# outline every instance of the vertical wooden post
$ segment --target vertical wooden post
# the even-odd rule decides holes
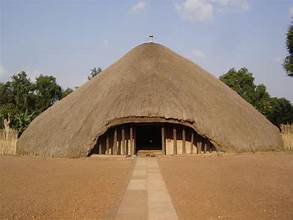
[[[117,155],[117,130],[115,127],[114,131],[113,144],[113,154],[116,155]]]
[[[131,125],[130,130],[130,151],[132,153],[130,153],[132,157],[134,153],[133,138],[133,128]]]
[[[111,155],[114,155],[114,140],[113,142],[114,138],[112,137],[114,137],[113,133],[115,132],[111,131],[111,135],[109,137],[109,147],[111,151]],[[112,146],[111,144],[112,141]]]
[[[99,150],[99,154],[102,154],[102,149],[101,138],[99,138],[98,143]]]
[[[209,153],[212,153],[212,145],[210,141],[208,143],[208,147]]]
[[[165,155],[166,155],[166,149],[165,134],[165,128],[163,124],[161,127],[161,136],[162,142],[161,140],[162,144],[161,142],[162,146],[162,154]]]
[[[122,124],[121,136],[121,140],[122,144],[121,146],[122,150],[121,148],[121,154],[123,155],[127,154],[124,152],[126,152],[125,145],[125,132],[124,127]]]
[[[201,154],[201,148],[202,144],[201,140],[198,140],[197,143],[197,154]]]
[[[194,137],[194,133],[192,129],[191,132],[191,141],[190,146],[191,150],[190,148],[190,153],[193,154],[193,149]]]
[[[135,156],[136,152],[136,126],[134,126],[133,129],[133,150],[134,148],[133,153]]]
[[[125,155],[129,155],[129,140],[127,139],[125,140],[126,144],[125,142],[125,148],[126,150]]]
[[[121,135],[119,138],[119,133],[120,133],[118,129],[117,130],[117,155],[121,155]]]
[[[207,143],[205,139],[204,141],[204,153],[206,153],[207,149]]]
[[[186,148],[185,144],[186,140],[185,128],[183,128],[182,131],[182,154],[186,154]]]
[[[177,138],[176,131],[177,133],[176,128],[176,127],[173,127],[173,154],[176,155],[177,153]]]
[[[109,134],[106,134],[106,154],[109,154]]]

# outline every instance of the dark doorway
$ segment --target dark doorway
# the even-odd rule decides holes
[[[148,125],[138,125],[136,128],[136,150],[137,152],[140,150],[160,150],[162,149],[161,136],[161,129],[160,125],[157,125],[152,124]]]

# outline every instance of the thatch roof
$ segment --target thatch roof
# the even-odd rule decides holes
[[[197,65],[161,45],[153,43],[146,43],[136,47],[100,74],[38,116],[23,133],[18,143],[17,152],[21,154],[36,154],[44,156],[73,157],[79,157],[86,156],[94,146],[97,138],[105,132],[111,126],[123,123],[146,121],[156,121],[180,123],[191,127],[201,135],[209,139],[220,150],[233,152],[274,150],[282,148],[282,142],[278,129],[274,126],[260,113],[222,82]]]

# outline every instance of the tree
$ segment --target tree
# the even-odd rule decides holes
[[[255,106],[257,110],[261,112],[262,114],[267,115],[271,110],[271,98],[265,86],[266,85],[261,84],[256,86],[254,97],[254,102],[251,104]]]
[[[293,76],[293,25],[292,23],[288,30],[287,34],[287,38],[286,41],[287,47],[289,54],[285,59],[283,65],[283,66],[287,72],[289,76]]]
[[[0,84],[0,115],[1,127],[3,127],[3,123],[4,119],[12,118],[12,122],[11,125],[13,129],[18,129],[17,125],[15,120],[17,115],[23,112],[27,112],[27,114],[32,114],[34,110],[35,104],[34,96],[33,85],[29,78],[28,78],[26,73],[22,71],[12,76],[10,81]]]
[[[242,97],[270,120],[274,124],[278,126],[284,123],[293,123],[293,107],[290,102],[284,98],[279,98],[271,97],[266,88],[264,84],[256,85],[254,82],[254,78],[252,74],[246,68],[242,68],[238,71],[233,68],[226,73],[220,76],[220,80],[224,82],[227,85],[238,93]]]
[[[35,112],[34,112],[30,114],[29,115],[27,111],[23,112],[22,112],[15,114],[12,122],[13,124],[13,128],[17,130],[19,134],[20,135],[26,128],[29,124],[35,117]]]
[[[270,121],[276,125],[286,124],[289,123],[289,124],[293,123],[293,107],[289,101],[284,98],[271,98],[271,110],[268,112],[267,117]]]
[[[52,105],[57,101],[61,99],[63,94],[62,93],[62,88],[56,82],[56,78],[52,76],[46,76],[40,75],[40,76],[36,78],[36,81],[34,85],[34,90],[36,105],[36,109],[39,113],[43,111]]]
[[[63,90],[60,85],[57,84],[55,77],[51,76],[47,76],[41,75],[37,77],[35,83],[31,82],[26,73],[22,71],[16,74],[11,77],[11,81],[7,81],[6,83],[0,83],[0,128],[3,128],[3,123],[4,119],[11,118],[11,127],[18,130],[20,135],[28,125],[36,116],[59,100],[67,95],[73,91],[70,89]]]
[[[91,68],[90,75],[88,76],[88,80],[90,80],[96,76],[101,72],[102,72],[102,69],[99,67],[96,68],[95,66],[92,70]]]
[[[74,89],[68,88],[64,90],[62,88],[62,95],[61,99],[65,97],[74,91],[72,90]]]
[[[242,68],[238,71],[233,68],[226,73],[221,76],[220,77],[221,82],[222,81],[231,88],[235,91],[247,101],[252,104],[256,103],[255,102],[255,92],[256,86],[254,83],[254,78],[252,74],[246,68]]]
[[[8,96],[11,100],[11,102],[15,104],[16,111],[20,112],[29,111],[34,104],[33,95],[34,97],[33,90],[33,85],[29,78],[28,78],[26,73],[23,71],[19,73],[12,76],[12,80],[11,82],[7,82],[7,89],[9,94]]]

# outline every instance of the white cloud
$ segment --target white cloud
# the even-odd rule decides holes
[[[145,1],[141,0],[139,1],[134,5],[130,8],[130,13],[136,13],[134,14],[139,13],[145,11],[147,7],[147,3]]]
[[[193,49],[192,52],[193,57],[194,57],[198,59],[203,59],[207,58],[207,56],[202,50],[198,49]]]
[[[289,16],[292,17],[293,17],[293,6],[289,7]]]
[[[185,0],[185,1],[178,4],[176,6],[177,9],[183,18],[184,19],[193,22],[200,22],[204,21],[209,20],[212,18],[213,14],[213,6],[210,2],[209,0]]]
[[[179,3],[178,0],[175,6],[176,8],[180,14],[183,19],[192,22],[203,22],[211,19],[214,15],[215,11],[221,12],[240,11],[248,10],[250,6],[248,0],[184,0]]]

